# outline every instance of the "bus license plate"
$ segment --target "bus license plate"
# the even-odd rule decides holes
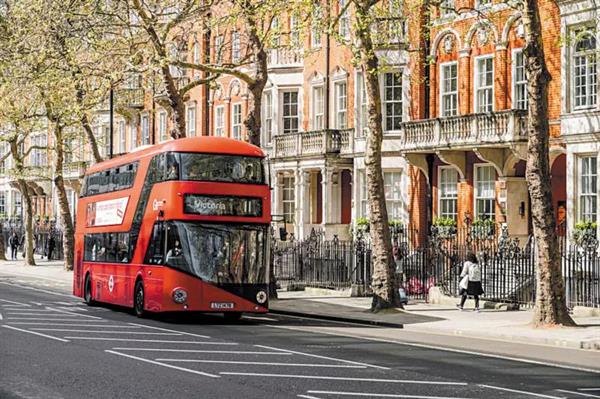
[[[234,307],[234,303],[228,302],[211,302],[211,308],[214,309],[233,309]]]

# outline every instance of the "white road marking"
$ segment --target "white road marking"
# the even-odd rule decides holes
[[[21,312],[8,312],[5,314],[10,315],[17,315],[24,316],[22,315],[33,316],[56,317],[65,317],[65,314],[61,314],[49,313],[49,311],[45,313]]]
[[[53,318],[39,317],[11,317],[11,320],[19,320],[40,321],[62,321],[83,322],[88,322],[92,323],[103,322],[107,322],[107,320],[98,320],[76,319],[72,318],[66,319]]]
[[[3,317],[1,313],[0,314],[0,320],[3,320]]]
[[[256,320],[265,321],[271,321],[278,322],[279,320],[267,317],[246,316],[245,316],[242,316],[246,319]]]
[[[316,396],[304,395],[297,395],[297,397],[307,399],[320,399],[322,398],[314,397]]]
[[[227,375],[250,376],[264,377],[283,378],[314,379],[319,380],[355,381],[368,382],[394,383],[411,384],[434,385],[465,386],[469,384],[462,382],[450,382],[430,381],[408,380],[379,379],[375,378],[336,377],[334,376],[304,375],[282,374],[260,373],[231,372],[221,372],[218,374]]]
[[[36,335],[44,337],[63,342],[70,342],[69,340],[56,337],[28,330],[22,329],[12,326],[6,325],[2,325],[2,327],[18,331]]]
[[[571,391],[569,390],[557,389],[557,391],[567,393],[584,397],[595,398],[600,398],[600,396],[587,393]]]
[[[356,392],[325,391],[313,391],[311,390],[307,393],[312,393],[330,395],[347,396],[370,397],[393,398],[399,398],[422,399],[467,399],[467,398],[434,396],[416,395],[389,394],[368,393]]]
[[[576,390],[581,391],[600,391],[600,388],[579,388]]]
[[[177,359],[161,358],[157,358],[156,361],[180,362],[218,364],[230,364],[253,365],[279,366],[302,367],[311,367],[334,368],[344,368],[363,369],[367,366],[350,365],[328,364],[312,364],[294,363],[272,362],[263,362],[241,361],[231,361],[211,360],[189,359]]]
[[[136,323],[131,322],[127,324],[158,330],[160,331],[173,332],[195,337],[208,339],[212,337],[204,335],[197,334],[181,331],[174,330],[163,328],[162,328]]]
[[[46,307],[46,309],[58,312],[64,314],[74,315],[74,316],[91,318],[94,319],[103,319],[100,317],[94,316],[77,313],[65,310],[57,309],[59,308]]]
[[[30,301],[30,303],[34,304],[41,307],[42,306],[44,305],[40,302]]]
[[[284,349],[267,346],[261,345],[253,345],[256,347],[278,351],[286,352],[294,354],[302,355],[317,358],[336,361],[352,364],[364,366],[381,369],[388,370],[391,368],[380,366],[374,365],[366,363],[347,360],[319,355],[301,352]]]
[[[182,334],[172,333],[146,332],[136,331],[117,331],[95,330],[68,329],[52,328],[33,328],[30,330],[41,331],[45,331],[68,332],[83,332],[88,333],[111,334],[129,334],[144,335],[148,335],[175,336],[179,336]]]
[[[189,341],[177,341],[161,340],[139,339],[128,338],[106,337],[76,337],[68,336],[67,339],[86,340],[112,341],[138,342],[166,343],[189,344],[204,344],[203,342]]]
[[[77,327],[91,327],[114,328],[135,329],[139,329],[139,327],[135,326],[114,325],[98,324],[79,324],[57,323],[33,322],[15,322],[7,321],[8,324],[17,325],[30,325],[53,326]]]
[[[490,385],[478,384],[478,386],[486,388],[499,390],[509,392],[518,393],[532,396],[545,398],[554,399],[563,399],[565,398],[555,396],[547,395],[536,393],[525,391],[506,388],[494,386]]]
[[[313,333],[328,335],[348,337],[360,340],[379,342],[391,343],[399,345],[423,348],[448,352],[472,355],[498,359],[545,366],[550,367],[600,374],[600,369],[593,369],[575,366],[546,362],[495,354],[481,352],[465,350],[445,347],[427,344],[422,344],[404,341],[402,342],[389,339],[369,337],[340,332],[333,332],[318,330],[312,330],[283,326],[268,325],[273,328],[285,329],[295,331],[309,331]]]
[[[119,350],[144,351],[161,352],[166,352],[189,353],[203,353],[226,354],[240,354],[263,355],[286,355],[290,356],[291,354],[287,353],[273,352],[244,351],[235,351],[213,350],[204,350],[182,349],[173,349],[151,348],[129,348],[121,347],[119,348],[114,348],[112,349]]]
[[[75,298],[73,295],[69,294],[64,294],[48,290],[41,289],[28,286],[24,285],[8,283],[9,282],[0,281],[0,284],[8,285],[14,287],[31,290],[53,295],[66,297],[71,298]]]
[[[111,350],[105,350],[105,352],[125,357],[144,362],[161,366],[182,371],[200,375],[213,378],[219,378],[219,376],[217,375],[207,373],[195,370],[188,369],[151,360],[142,358],[136,356],[125,354]]]
[[[24,303],[16,302],[8,300],[2,299],[0,299],[0,301],[8,303],[15,305],[22,306],[30,307],[31,305]],[[3,305],[6,306],[8,305]]]

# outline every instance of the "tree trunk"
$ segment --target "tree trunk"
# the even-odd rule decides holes
[[[7,242],[5,240],[3,224],[0,221],[0,260],[6,261],[6,246]]]
[[[370,32],[369,13],[371,5],[369,0],[356,2],[356,32],[360,42],[359,49],[365,68],[366,89],[368,100],[368,133],[365,160],[370,217],[370,232],[372,243],[372,259],[373,269],[372,280],[373,298],[371,310],[375,312],[387,308],[402,307],[400,301],[395,279],[395,264],[393,256],[391,237],[386,206],[382,166],[382,155],[381,151],[383,138],[381,99],[378,74],[379,70],[378,59],[375,53]]]
[[[84,110],[81,119],[81,125],[84,130],[90,146],[92,150],[92,154],[94,158],[95,163],[98,163],[104,161],[99,151],[97,141],[90,124],[87,115]],[[84,104],[84,94],[82,89],[78,89],[76,93],[76,97],[78,105],[80,106],[82,110],[85,109]]]
[[[73,270],[74,260],[74,227],[64,184],[64,180],[62,175],[63,171],[64,155],[62,128],[55,122],[54,133],[56,142],[55,149],[56,157],[55,162],[54,181],[57,192],[61,224],[63,229],[63,239],[64,265],[66,270]]]
[[[561,267],[561,258],[558,245],[552,200],[551,182],[549,160],[548,84],[551,78],[546,66],[544,54],[538,0],[526,0],[524,3],[523,18],[526,34],[526,43],[524,51],[528,85],[529,106],[528,111],[528,152],[526,173],[531,201],[532,221],[537,252],[537,282],[533,324],[536,326],[575,325],[568,313]]]
[[[172,112],[173,128],[170,135],[175,139],[186,137],[185,106],[180,92],[172,75],[168,65],[161,67],[161,73],[167,96],[167,100]]]
[[[251,99],[247,115],[244,123],[247,129],[248,137],[248,141],[252,144],[260,147],[261,142],[262,104],[262,97],[264,88],[268,82],[267,55],[260,39],[251,25],[250,36],[250,41],[255,59],[255,69],[256,71],[253,84],[249,85],[248,89],[251,94]]]
[[[26,264],[30,266],[34,266],[36,265],[34,257],[34,245],[33,222],[33,209],[31,197],[29,193],[26,181],[20,177],[17,181],[25,206],[25,214],[24,218],[25,230],[25,241],[24,245],[25,259]]]

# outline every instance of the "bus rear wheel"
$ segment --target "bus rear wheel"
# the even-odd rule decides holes
[[[145,298],[144,294],[144,288],[143,284],[141,280],[136,282],[134,293],[134,311],[136,316],[141,318],[145,316],[146,312],[144,308],[144,302]]]
[[[91,279],[89,274],[87,274],[85,279],[84,286],[84,301],[88,306],[92,306],[95,305],[95,301],[92,299],[92,295],[91,290],[92,286]]]
[[[242,312],[225,312],[224,315],[225,320],[229,322],[235,322],[240,320],[242,316]]]

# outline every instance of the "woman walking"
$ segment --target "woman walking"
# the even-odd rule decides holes
[[[460,276],[461,280],[459,284],[460,289],[461,301],[457,306],[462,311],[468,296],[473,296],[475,301],[475,311],[479,312],[479,296],[483,294],[484,292],[482,288],[481,277],[481,271],[476,255],[472,252],[467,253],[467,254],[463,269]]]

